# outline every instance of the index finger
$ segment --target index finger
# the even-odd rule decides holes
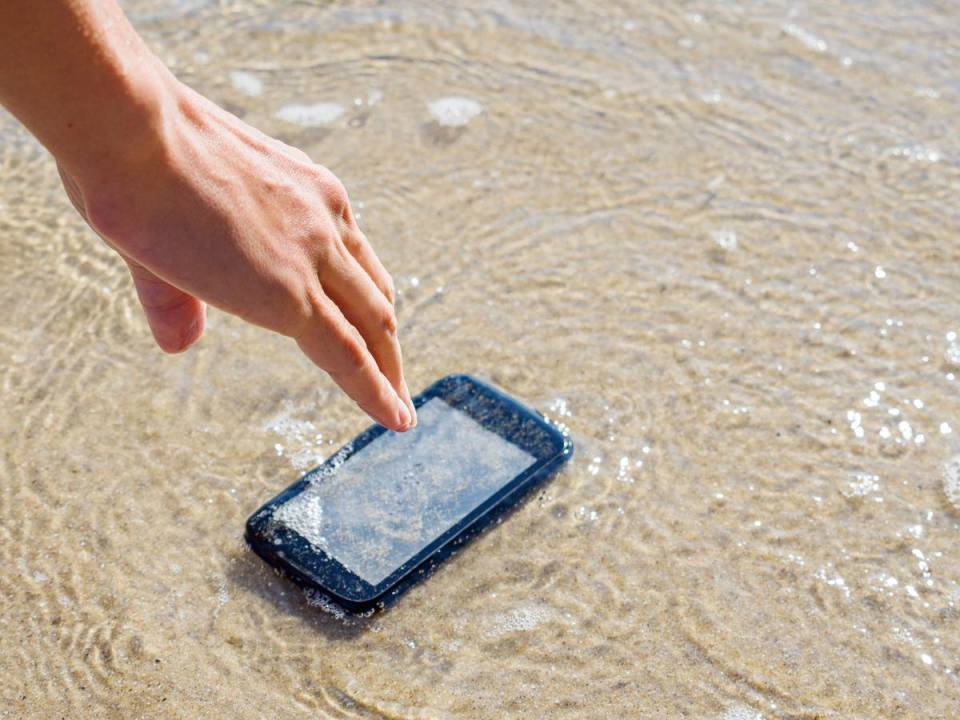
[[[337,306],[322,290],[318,290],[314,302],[316,311],[313,320],[296,338],[299,347],[316,364],[328,373],[338,386],[375,420],[390,429],[401,432],[409,428],[413,419],[406,405],[381,371],[356,328],[351,325]]]
[[[321,283],[331,300],[335,302],[344,316],[359,332],[380,370],[406,404],[415,425],[416,413],[403,376],[402,357],[397,330],[397,321],[394,307],[379,289],[373,280],[350,254],[343,252],[321,275]]]

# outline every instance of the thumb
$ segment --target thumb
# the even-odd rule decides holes
[[[139,299],[156,342],[163,351],[170,353],[181,352],[196,342],[203,332],[206,315],[206,305],[197,298],[174,287],[158,277],[143,266],[128,258],[124,258],[128,265]]]
[[[143,266],[124,256],[132,276],[138,296],[157,344],[166,352],[175,353],[183,351],[198,340],[205,328],[206,306],[203,302],[163,281]],[[57,161],[57,169],[70,201],[81,216],[89,223],[82,191],[74,178]]]

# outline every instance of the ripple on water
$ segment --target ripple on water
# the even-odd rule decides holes
[[[826,41],[810,32],[792,23],[788,23],[781,28],[785,34],[793,38],[809,49],[815,52],[820,53],[826,52],[828,48]]]
[[[947,57],[960,38],[936,30],[957,23],[960,5],[939,2],[905,14],[896,4],[823,3],[812,14],[713,2],[696,14],[671,4],[527,3],[480,15],[445,3],[360,4],[126,0],[124,5],[165,16],[145,28],[177,70],[328,163],[363,199],[370,238],[406,296],[401,313],[412,388],[461,368],[484,374],[571,428],[580,449],[569,465],[500,525],[390,610],[363,620],[278,578],[235,543],[247,512],[366,425],[363,415],[289,343],[214,312],[206,339],[180,359],[156,355],[123,268],[71,215],[42,148],[0,112],[0,261],[7,271],[0,285],[0,387],[4,388],[0,466],[0,593],[11,632],[0,633],[0,654],[18,669],[4,683],[27,698],[9,715],[148,714],[258,718],[266,705],[285,715],[576,719],[681,716],[709,720],[803,717],[954,717],[958,635],[948,631],[956,599],[960,445],[960,341],[950,260],[957,144],[947,130],[958,105]],[[855,53],[854,71],[841,73],[842,52]]]

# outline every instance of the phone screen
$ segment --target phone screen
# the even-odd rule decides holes
[[[374,587],[536,461],[534,456],[490,431],[436,396],[418,408],[418,427],[405,433],[384,432],[338,466],[319,470],[304,491],[276,509],[272,521],[285,525]]]

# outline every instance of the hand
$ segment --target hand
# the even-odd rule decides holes
[[[402,432],[417,422],[403,373],[391,279],[356,222],[344,187],[330,171],[312,162],[304,153],[262,134],[176,80],[157,62],[155,82],[148,83],[150,98],[137,106],[151,109],[145,132],[131,152],[107,152],[90,161],[58,163],[69,198],[90,226],[125,259],[154,337],[162,350],[179,353],[202,335],[207,303],[295,340],[301,349],[377,422]]]

